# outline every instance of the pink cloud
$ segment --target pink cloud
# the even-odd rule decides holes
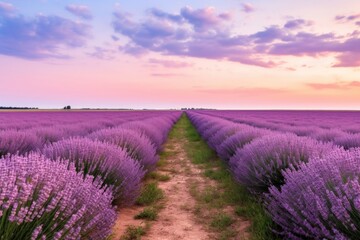
[[[274,95],[291,92],[291,90],[279,88],[256,87],[255,87],[237,87],[239,88],[226,89],[222,88],[210,89],[196,89],[196,91],[207,93],[216,94],[229,95],[227,94],[254,95],[252,96],[261,95]]]
[[[350,89],[356,87],[360,87],[360,82],[358,81],[353,81],[351,82],[342,82],[324,83],[307,83],[306,85],[316,90],[325,90],[329,89],[336,90],[345,90]]]
[[[279,66],[280,64],[273,61],[266,61],[259,59],[247,56],[237,56],[229,58],[230,61],[238,62],[247,65],[251,65],[266,68],[273,68]]]
[[[168,60],[156,59],[149,59],[148,62],[152,64],[160,65],[167,68],[185,68],[193,66],[193,64],[185,62],[177,61]]]
[[[356,67],[360,66],[360,52],[347,52],[342,54],[337,57],[338,63],[334,64],[333,67]]]
[[[151,76],[158,77],[162,77],[166,78],[171,77],[175,77],[184,76],[184,74],[170,73],[152,73]]]

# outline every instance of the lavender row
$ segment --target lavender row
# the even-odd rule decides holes
[[[64,139],[77,136],[86,136],[100,129],[113,128],[132,121],[140,121],[158,116],[169,114],[165,111],[158,111],[156,116],[154,111],[148,111],[144,112],[136,111],[122,112],[64,112],[66,113],[58,112],[0,112],[0,119],[3,119],[4,127],[7,123],[9,127],[5,130],[0,130],[0,157],[9,153],[13,154],[17,152],[22,154],[40,149],[46,144],[55,142]],[[30,128],[26,128],[31,120],[36,118],[41,119],[41,125],[37,125]],[[18,129],[11,128],[15,123],[23,125],[18,125]],[[8,116],[8,121],[5,125],[4,119]]]
[[[291,133],[284,133],[237,123],[217,117],[190,111],[187,114],[201,136],[209,145],[227,163],[235,179],[244,186],[263,203],[269,214],[278,227],[275,231],[286,239],[357,239],[360,233],[360,199],[359,195],[360,185],[360,148],[354,148],[346,150],[331,143],[326,143],[307,137],[301,137]]]
[[[259,111],[204,111],[203,113],[213,116],[220,116],[227,120],[252,126],[286,133],[293,133],[299,136],[304,136],[325,142],[330,142],[348,149],[356,147],[360,147],[360,112],[352,111],[327,111]],[[272,116],[276,119],[271,119]]]
[[[140,120],[152,117],[156,117],[163,114],[167,115],[166,111],[75,111],[20,111],[16,112],[12,111],[0,111],[0,130],[22,130],[37,127],[46,127],[69,126],[79,124],[87,123],[87,125],[91,127],[94,125],[100,124],[106,127],[112,127],[120,124],[129,119]]]
[[[161,146],[164,142],[170,129],[180,116],[180,112],[164,112],[157,117],[151,116],[141,121],[128,122],[116,127],[101,129],[84,136],[78,136],[49,143],[33,152],[17,155],[7,155],[0,160],[0,238],[9,239],[105,239],[109,234],[116,217],[115,206],[120,207],[132,204],[138,195],[142,179],[146,172],[154,169]]]

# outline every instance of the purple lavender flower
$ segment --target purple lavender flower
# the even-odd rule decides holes
[[[220,129],[209,138],[208,143],[211,148],[215,150],[218,150],[219,146],[228,138],[235,134],[239,131],[241,130],[242,126],[241,124],[237,124],[229,122],[228,124],[224,124],[222,128]]]
[[[256,128],[249,126],[247,126],[242,129],[225,140],[224,139],[223,143],[216,148],[218,154],[221,159],[227,162],[229,161],[231,157],[235,154],[237,150],[242,148],[247,144],[251,143],[253,140],[263,136],[270,133],[269,132],[269,131]]]
[[[125,123],[121,125],[121,128],[134,130],[142,134],[142,135],[146,135],[151,141],[153,143],[157,150],[158,152],[161,148],[162,144],[164,140],[161,131],[160,131],[149,124],[146,124],[146,121],[134,121],[126,123]]]
[[[360,190],[360,149],[355,149],[347,151],[341,149],[337,149],[322,158],[316,157],[312,158],[307,164],[301,164],[299,171],[286,170],[284,174],[285,178],[285,184],[279,189],[275,187],[271,187],[269,193],[266,197],[266,207],[273,219],[281,228],[280,232],[285,238],[289,239],[357,239],[360,234],[360,198],[359,194]]]
[[[148,137],[134,130],[126,129],[120,127],[116,128],[99,130],[87,136],[91,139],[97,139],[101,141],[108,142],[117,146],[127,152],[129,156],[135,160],[139,161],[140,165],[141,165],[147,170],[154,170],[158,157],[156,153],[156,149],[154,145],[148,138]]]
[[[0,131],[0,157],[5,155],[8,154],[14,154],[18,152],[19,154],[23,154],[33,150],[36,150],[39,146],[40,148],[40,141],[38,137],[33,133],[29,131],[4,130],[6,131]]]
[[[221,119],[217,119],[214,121],[212,121],[212,125],[207,129],[206,128],[202,134],[202,137],[207,143],[209,139],[224,127],[231,122]]]
[[[325,129],[319,128],[318,130],[311,135],[311,137],[316,139],[317,140],[325,142],[333,142],[334,140],[335,139],[344,136],[345,133],[344,132],[340,130],[335,128],[336,129]]]
[[[284,182],[282,171],[290,167],[296,169],[302,162],[308,162],[311,157],[317,156],[321,156],[332,150],[334,147],[330,144],[324,144],[312,139],[304,137],[299,137],[293,134],[275,134],[271,135],[267,135],[254,141],[243,148],[237,150],[235,155],[230,160],[229,165],[235,177],[240,183],[248,188],[252,192],[256,194],[260,194],[267,191],[270,186],[280,187]]]
[[[344,134],[343,136],[335,138],[334,141],[334,143],[340,146],[342,146],[346,149],[354,148],[359,147],[360,147],[360,133],[356,133],[358,134]]]
[[[116,214],[115,209],[111,206],[112,194],[111,190],[102,190],[98,188],[103,184],[89,176],[84,178],[82,173],[76,173],[74,165],[64,161],[52,161],[41,155],[32,153],[26,156],[7,156],[0,161],[0,210],[2,214],[0,217],[0,239],[43,239],[46,235],[46,239],[62,238],[63,239],[104,239],[110,234],[112,226],[116,218]]]
[[[101,142],[97,140],[94,141],[87,138],[72,138],[60,141],[46,147],[42,151],[43,154],[49,158],[54,160],[59,159],[64,159],[75,164],[75,167],[78,172],[83,172],[84,176],[91,175],[95,178],[100,178],[104,185],[113,189],[116,204],[124,206],[125,205],[131,205],[137,198],[141,185],[141,181],[144,176],[145,172],[137,161],[134,160],[124,151],[112,144]]]

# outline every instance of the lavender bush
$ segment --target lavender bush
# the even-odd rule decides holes
[[[327,142],[333,142],[334,140],[335,139],[344,136],[345,133],[342,131],[338,129],[319,129],[311,135],[311,137],[316,139],[320,141]]]
[[[202,134],[202,137],[207,143],[209,139],[210,138],[224,127],[229,122],[222,120],[214,122],[212,126],[204,131]]]
[[[297,169],[302,162],[308,162],[311,157],[318,156],[322,156],[333,149],[333,145],[321,143],[309,138],[303,137],[299,137],[293,134],[278,134],[276,135],[268,135],[255,140],[243,148],[238,150],[235,155],[231,158],[229,163],[232,171],[235,177],[240,183],[248,188],[252,193],[259,194],[266,192],[270,186],[279,187],[284,184],[284,179],[282,171],[290,167]]]
[[[158,131],[160,130],[155,128],[150,124],[146,124],[146,122],[144,121],[135,121],[131,122],[125,123],[121,125],[121,128],[134,130],[148,137],[151,141],[155,147],[157,151],[160,151],[162,144],[164,140],[161,131]]]
[[[43,154],[49,158],[54,160],[59,159],[66,159],[73,163],[78,172],[83,172],[84,176],[91,175],[95,178],[100,178],[104,186],[112,188],[114,193],[115,203],[119,205],[131,205],[137,197],[141,186],[140,185],[145,172],[138,162],[134,160],[124,151],[111,144],[98,141],[93,141],[86,138],[71,138],[69,139],[60,141],[46,147],[42,151]]]
[[[31,129],[31,131],[35,133],[38,137],[40,141],[40,144],[43,145],[54,142],[58,141],[63,138],[68,137],[61,128],[52,126],[53,127],[39,127]]]
[[[335,138],[334,141],[335,144],[342,146],[346,149],[354,148],[359,147],[360,147],[360,133],[356,133],[358,134],[344,134],[343,136]]]
[[[239,124],[229,123],[225,125],[210,137],[208,141],[208,144],[212,149],[217,150],[218,150],[219,146],[228,138],[235,134],[236,133],[241,130],[241,125]]]
[[[73,165],[65,162],[56,161],[52,161],[38,154],[30,154],[26,156],[8,156],[0,161],[0,239],[20,239],[24,240],[33,239],[105,239],[110,233],[111,229],[116,217],[115,209],[111,206],[112,194],[109,190],[100,190],[99,188],[102,183],[88,176],[84,179],[82,173],[77,173]]]
[[[287,239],[359,239],[360,231],[360,149],[355,149],[348,151],[338,149],[323,158],[316,157],[306,164],[302,164],[298,171],[287,170],[284,174],[286,183],[279,189],[275,187],[270,187],[270,192],[266,198],[266,206],[274,221],[281,226],[280,234]]]
[[[36,149],[40,146],[40,142],[38,137],[33,133],[29,131],[4,130],[6,131],[0,131],[0,157],[5,155],[8,154],[14,154],[16,153],[23,154]]]
[[[125,150],[131,158],[138,161],[146,170],[154,170],[158,158],[154,144],[150,141],[148,137],[134,130],[126,129],[118,127],[120,128],[105,129],[91,133],[88,137],[92,139],[95,139],[117,145],[121,149]]]
[[[251,142],[255,139],[263,136],[269,133],[268,132],[268,131],[256,128],[250,126],[246,126],[248,127],[244,127],[241,131],[239,131],[228,138],[220,145],[216,148],[218,154],[221,159],[227,162],[229,161],[231,157],[235,154],[237,150],[242,148],[247,144]]]

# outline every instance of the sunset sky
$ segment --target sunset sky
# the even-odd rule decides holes
[[[235,0],[181,0],[85,1],[49,0],[10,0],[0,2],[0,106],[22,106],[46,108],[60,108],[68,104],[74,108],[88,107],[129,108],[168,108],[193,107],[239,109],[360,109],[360,0],[318,0],[314,1],[264,0],[243,1]]]

